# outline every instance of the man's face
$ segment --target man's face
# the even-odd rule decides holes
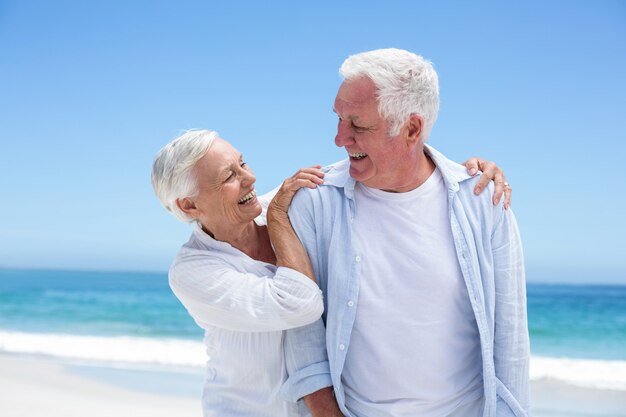
[[[335,100],[334,109],[339,118],[335,143],[339,147],[344,147],[350,158],[350,173],[351,177],[369,187],[390,191],[400,191],[406,180],[405,175],[415,150],[414,144],[408,142],[405,138],[406,129],[402,129],[399,135],[393,138],[388,135],[389,125],[385,119],[379,115],[376,94],[377,90],[375,85],[368,77],[362,77],[351,81],[344,81],[340,87]]]

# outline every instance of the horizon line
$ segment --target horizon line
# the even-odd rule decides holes
[[[29,271],[54,272],[83,273],[91,273],[100,274],[104,273],[117,274],[163,275],[168,275],[168,270],[128,269],[108,269],[104,268],[100,269],[90,268],[53,267],[26,267],[8,266],[0,265],[0,272],[5,271],[20,271],[24,272]],[[614,281],[588,281],[561,279],[557,279],[553,280],[527,279],[526,284],[566,285],[574,285],[589,286],[593,285],[604,286],[626,286],[626,282]]]

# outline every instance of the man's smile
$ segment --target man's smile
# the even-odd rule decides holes
[[[364,158],[368,156],[366,153],[358,152],[354,152],[356,153],[349,153],[349,155],[350,159],[359,160]]]

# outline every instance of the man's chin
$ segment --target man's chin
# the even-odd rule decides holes
[[[351,162],[349,172],[351,177],[356,181],[361,182],[367,181],[368,177],[366,169],[365,171],[362,167],[356,166],[354,166]]]

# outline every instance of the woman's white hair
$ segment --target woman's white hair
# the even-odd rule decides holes
[[[165,146],[159,151],[154,159],[151,178],[153,189],[164,208],[182,221],[191,222],[195,220],[185,214],[177,205],[177,200],[196,196],[198,191],[196,178],[193,169],[196,164],[208,151],[215,139],[219,137],[217,132],[205,130],[191,130],[178,137]]]
[[[378,113],[390,124],[388,135],[393,137],[399,134],[400,130],[411,114],[418,114],[424,119],[424,140],[427,139],[438,115],[439,105],[438,77],[431,62],[416,54],[403,50],[391,48],[389,49],[380,49],[361,53],[348,57],[341,66],[340,73],[347,82],[365,76],[372,80],[377,88]]]

